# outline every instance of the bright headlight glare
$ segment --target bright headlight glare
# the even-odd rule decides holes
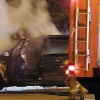
[[[69,70],[66,70],[66,74],[69,74]]]
[[[24,54],[21,55],[23,59],[24,57],[25,59],[25,55]]]

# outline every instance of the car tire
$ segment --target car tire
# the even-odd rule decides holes
[[[0,90],[2,90],[4,86],[4,83],[2,75],[0,73]]]

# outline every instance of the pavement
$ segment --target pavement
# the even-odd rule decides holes
[[[59,87],[55,86],[49,87],[35,86],[31,86],[21,87],[13,86],[11,87],[4,87],[0,92],[4,94],[8,94],[8,98],[9,96],[9,92],[11,94],[15,94],[15,96],[18,94],[22,94],[19,96],[23,96],[23,93],[26,97],[26,95],[31,94],[32,94],[31,99],[28,100],[31,100],[33,98],[33,100],[68,100],[68,99],[70,95],[69,90],[71,89],[68,87]],[[96,95],[92,94],[87,93],[85,96],[85,99],[83,100],[96,100],[95,97],[95,96]],[[80,100],[79,97],[79,93],[78,95],[77,93],[76,100]],[[34,98],[35,97],[39,98],[38,99]],[[51,99],[54,98],[55,97],[55,99]],[[23,99],[26,100],[28,99]],[[40,96],[41,94],[41,98]],[[0,97],[1,99],[1,95]],[[4,100],[3,98],[2,100]],[[13,100],[15,100],[14,98]],[[19,100],[18,98],[17,100]],[[42,99],[43,98],[45,99]]]

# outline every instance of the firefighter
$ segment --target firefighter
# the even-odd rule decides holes
[[[5,63],[1,60],[0,61],[0,74],[1,74],[4,81],[7,81],[6,72],[6,67]]]
[[[23,35],[25,35],[25,33],[23,29],[19,29],[21,30],[18,30],[16,34],[14,34],[13,38],[15,39],[19,39],[17,38],[22,39],[27,38]]]
[[[66,85],[70,87],[70,100],[75,100],[76,95],[79,89],[80,95],[80,100],[84,100],[84,97],[87,91],[77,80],[75,76],[71,75],[68,75],[65,80],[66,84]]]
[[[66,74],[65,84],[70,87],[70,100],[75,100],[76,95],[79,89],[80,95],[80,100],[84,100],[84,97],[87,91],[88,90],[84,88],[77,80],[74,74],[73,74],[69,72],[67,76]],[[67,62],[64,62],[65,65],[66,63],[68,67],[69,61],[65,61]]]

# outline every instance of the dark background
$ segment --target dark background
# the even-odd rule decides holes
[[[49,4],[49,8],[48,9],[51,15],[52,19],[52,21],[60,32],[63,34],[69,34],[70,22],[70,0],[47,0],[48,4]]]

